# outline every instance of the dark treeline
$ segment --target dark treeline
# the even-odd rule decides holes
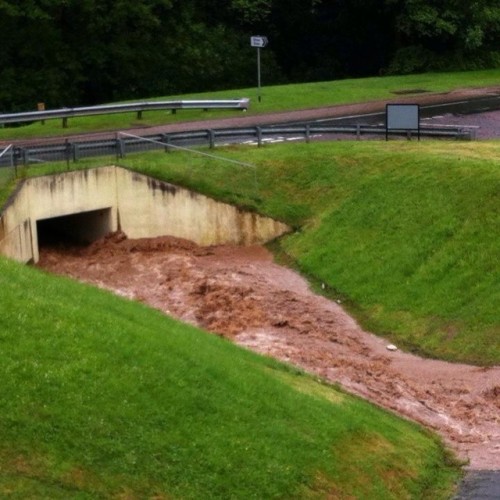
[[[497,0],[220,0],[216,2],[204,0],[0,0],[0,112],[34,109],[37,102],[45,102],[48,107],[69,106],[180,93],[252,86],[255,82],[255,49],[250,48],[250,35],[266,35],[271,43],[262,51],[263,78],[266,84],[325,80],[382,74],[445,70],[486,68],[500,65],[500,7]]]

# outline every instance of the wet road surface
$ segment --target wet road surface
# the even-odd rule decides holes
[[[496,500],[500,499],[500,471],[470,471],[466,476],[462,482],[458,493],[453,500]]]

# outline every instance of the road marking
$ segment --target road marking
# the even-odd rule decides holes
[[[447,103],[440,104],[428,105],[422,106],[423,109],[425,109],[443,106],[451,106],[459,104],[466,104],[472,102],[468,100],[463,100],[465,101],[459,101]]]
[[[381,115],[384,112],[374,112],[376,113],[360,114],[354,115],[350,115],[333,118],[328,118],[316,120],[314,121],[319,123],[322,122],[331,121],[342,120],[347,119],[364,117]]]

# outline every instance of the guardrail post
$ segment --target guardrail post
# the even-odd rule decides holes
[[[62,126],[63,128],[67,128],[68,126],[68,119],[67,117],[63,117],[62,120]]]
[[[214,149],[215,147],[215,134],[214,130],[208,130],[207,133],[208,133],[209,145],[210,149]]]
[[[469,129],[464,129],[460,128],[457,132],[456,138],[460,140],[466,140],[471,141],[473,138],[473,131]]]
[[[65,144],[65,157],[67,165],[68,170],[69,168],[70,161],[72,149],[71,144],[68,139],[66,139]]]
[[[123,139],[118,137],[117,136],[116,143],[117,159],[120,159],[125,157],[125,144]]]
[[[262,145],[262,131],[261,127],[256,127],[256,133],[258,146],[261,147]]]
[[[305,139],[306,143],[310,143],[310,124],[306,124],[305,129]]]
[[[162,137],[162,141],[165,145],[165,152],[168,153],[170,152],[170,148],[169,145],[171,141],[170,136],[167,134],[163,134]]]
[[[138,110],[137,113],[137,118],[138,120],[142,120],[143,116],[142,115],[142,110]]]
[[[14,167],[17,167],[19,156],[20,158],[20,148],[18,147],[14,147],[13,150],[13,155]]]
[[[356,136],[357,140],[360,140],[361,132],[361,128],[360,124],[357,124],[356,127]]]
[[[18,159],[20,156],[20,148],[18,147],[14,147],[12,156],[14,167],[16,179],[18,174],[18,168],[17,170],[18,164]]]
[[[72,145],[73,157],[73,161],[76,162],[78,161],[80,156],[79,153],[79,147],[77,143],[73,143]]]
[[[22,158],[24,167],[25,165],[26,167],[29,163],[29,150],[26,148],[21,148]]]

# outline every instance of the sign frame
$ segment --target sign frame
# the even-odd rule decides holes
[[[266,36],[256,35],[250,37],[250,41],[251,47],[258,48],[263,48],[267,46],[268,42],[268,40]]]
[[[389,131],[402,131],[409,132],[411,138],[411,132],[417,132],[418,141],[420,138],[420,104],[400,103],[388,103],[386,106],[386,140],[388,140]]]

